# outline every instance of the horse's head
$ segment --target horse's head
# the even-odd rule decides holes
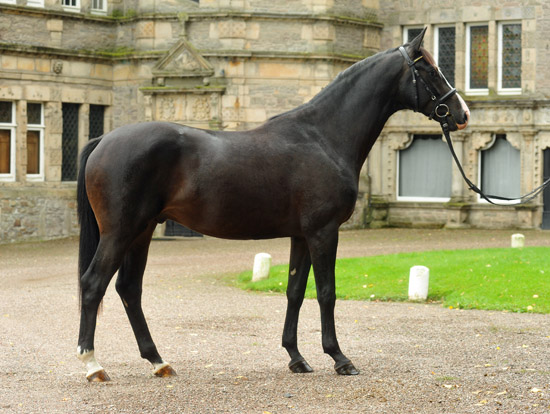
[[[399,85],[401,93],[401,103],[407,108],[423,114],[443,124],[447,122],[449,130],[464,129],[467,125],[470,113],[466,104],[462,98],[445,78],[437,66],[431,54],[421,46],[426,29],[426,28],[411,42],[399,48],[399,51],[403,57],[404,70]]]

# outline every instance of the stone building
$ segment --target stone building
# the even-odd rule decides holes
[[[281,1],[253,0],[0,0],[0,242],[62,237],[78,233],[75,210],[75,184],[78,153],[87,140],[124,124],[152,120],[168,120],[202,128],[249,129],[274,115],[307,102],[344,68],[378,51],[401,44],[425,24],[430,28],[424,44],[434,52],[447,76],[452,78],[472,109],[471,127],[452,137],[469,176],[481,180],[484,188],[513,195],[531,190],[550,172],[550,79],[547,75],[550,57],[545,51],[550,42],[550,6],[541,0],[517,1],[484,0],[475,8],[465,1],[291,0]],[[349,225],[358,226],[541,227],[544,205],[542,198],[524,207],[493,207],[470,194],[442,148],[438,126],[411,112],[402,112],[391,118],[364,167],[357,210]],[[492,171],[505,165],[503,179]]]

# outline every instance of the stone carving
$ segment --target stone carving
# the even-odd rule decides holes
[[[175,56],[164,68],[165,70],[170,71],[183,71],[187,70],[193,71],[201,69],[201,66],[197,60],[191,54],[187,49],[182,49],[180,54]]]
[[[162,97],[160,100],[159,111],[160,119],[163,120],[174,120],[175,116],[175,112],[174,99],[170,97]]]
[[[152,71],[156,78],[164,76],[181,76],[186,74],[209,76],[213,75],[214,71],[212,65],[185,39],[183,38],[171,48],[166,56],[159,61],[155,66]]]
[[[413,136],[411,134],[403,133],[389,133],[389,148],[393,150],[400,150],[408,148],[411,144],[413,140]]]
[[[53,61],[52,66],[52,72],[54,72],[56,74],[61,74],[63,69],[63,62],[59,60],[55,60],[57,61]]]
[[[192,107],[192,115],[194,120],[199,121],[204,121],[210,119],[210,106],[209,97],[203,96],[195,98]]]
[[[220,39],[227,38],[245,38],[246,32],[246,23],[243,21],[231,20],[226,21],[219,22],[218,30]]]

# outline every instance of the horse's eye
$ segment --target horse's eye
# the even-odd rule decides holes
[[[437,71],[435,69],[431,69],[429,73],[432,78],[435,78],[437,75]]]

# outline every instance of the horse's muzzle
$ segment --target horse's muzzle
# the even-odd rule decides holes
[[[457,96],[461,104],[463,112],[464,112],[464,116],[462,120],[457,120],[456,124],[458,129],[460,130],[465,129],[469,121],[470,116],[470,112],[468,107],[467,105],[461,96],[457,93]],[[458,122],[461,121],[463,122]]]

